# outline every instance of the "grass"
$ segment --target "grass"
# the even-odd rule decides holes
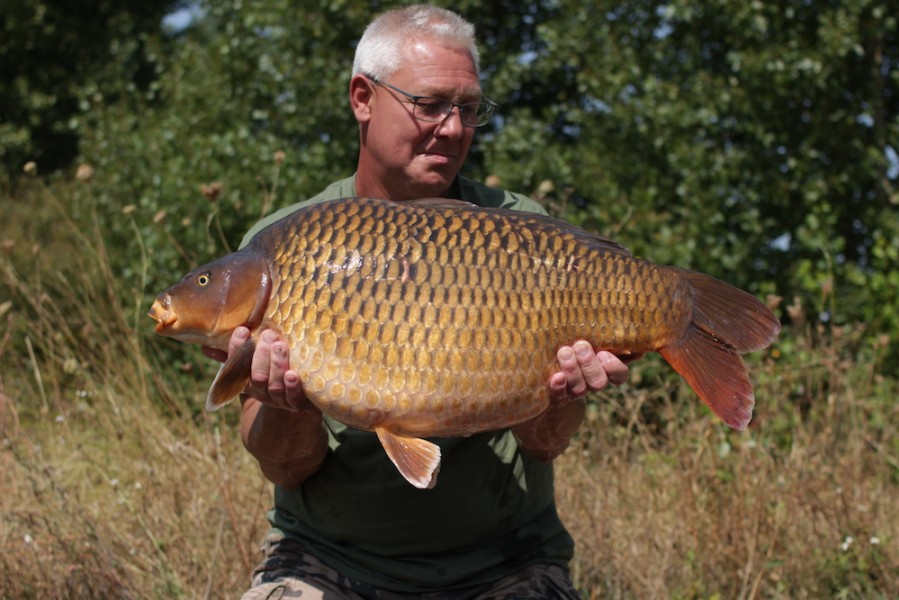
[[[896,543],[899,526],[895,425],[887,432],[877,432],[860,419],[843,428],[831,424],[808,425],[805,419],[796,421],[786,446],[766,431],[773,410],[790,410],[773,402],[784,381],[775,380],[761,391],[756,424],[748,433],[731,433],[703,415],[680,424],[661,443],[636,429],[623,433],[602,414],[593,425],[599,434],[569,450],[559,469],[562,518],[588,534],[580,536],[575,572],[588,597],[617,598],[891,598],[899,595],[899,555]],[[853,418],[844,412],[868,408],[857,405],[838,408],[836,419]],[[852,395],[845,387],[837,393]]]
[[[215,367],[197,352],[175,361],[166,342],[152,337],[142,290],[124,287],[111,270],[99,225],[66,217],[69,188],[64,185],[51,191],[36,184],[0,198],[7,223],[0,244],[0,598],[234,598],[246,587],[264,529],[272,491],[239,441],[236,410],[205,413],[201,403]],[[896,380],[883,375],[879,358],[889,340],[874,348],[863,345],[857,325],[830,329],[803,323],[798,312],[775,348],[750,358],[758,403],[752,428],[734,433],[719,423],[660,362],[649,357],[635,366],[628,384],[592,399],[588,420],[574,444],[557,463],[559,510],[579,544],[572,575],[586,598],[899,598],[899,442]]]

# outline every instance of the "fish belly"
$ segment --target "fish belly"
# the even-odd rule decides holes
[[[267,316],[270,325],[285,335],[291,347],[291,361],[301,378],[307,395],[321,410],[350,426],[369,430],[383,426],[398,434],[414,436],[457,436],[506,427],[535,417],[549,405],[548,378],[557,368],[556,349],[584,338],[596,347],[622,353],[651,351],[680,335],[690,321],[687,291],[676,270],[640,261],[572,231],[500,212],[445,210],[403,210],[392,205],[355,200],[306,216],[280,235],[274,261],[277,285]]]

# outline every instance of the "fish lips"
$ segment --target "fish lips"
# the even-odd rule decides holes
[[[157,321],[155,332],[158,334],[162,334],[174,324],[177,320],[177,316],[170,310],[171,298],[166,293],[158,297],[154,302],[148,314],[149,317]]]

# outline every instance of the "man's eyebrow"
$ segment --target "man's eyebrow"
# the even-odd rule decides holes
[[[463,101],[474,102],[482,100],[484,96],[480,87],[470,87],[459,91],[455,89],[447,88],[438,89],[434,88],[430,89],[427,93],[421,93],[417,95],[459,101]]]

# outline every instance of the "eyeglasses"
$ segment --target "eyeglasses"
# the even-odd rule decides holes
[[[446,99],[434,97],[413,95],[403,90],[369,75],[365,75],[372,83],[384,86],[404,96],[410,100],[413,106],[412,114],[416,119],[426,122],[441,122],[450,116],[454,108],[458,107],[461,120],[464,125],[470,127],[480,127],[486,124],[494,113],[498,105],[486,98],[479,102],[458,104]]]

